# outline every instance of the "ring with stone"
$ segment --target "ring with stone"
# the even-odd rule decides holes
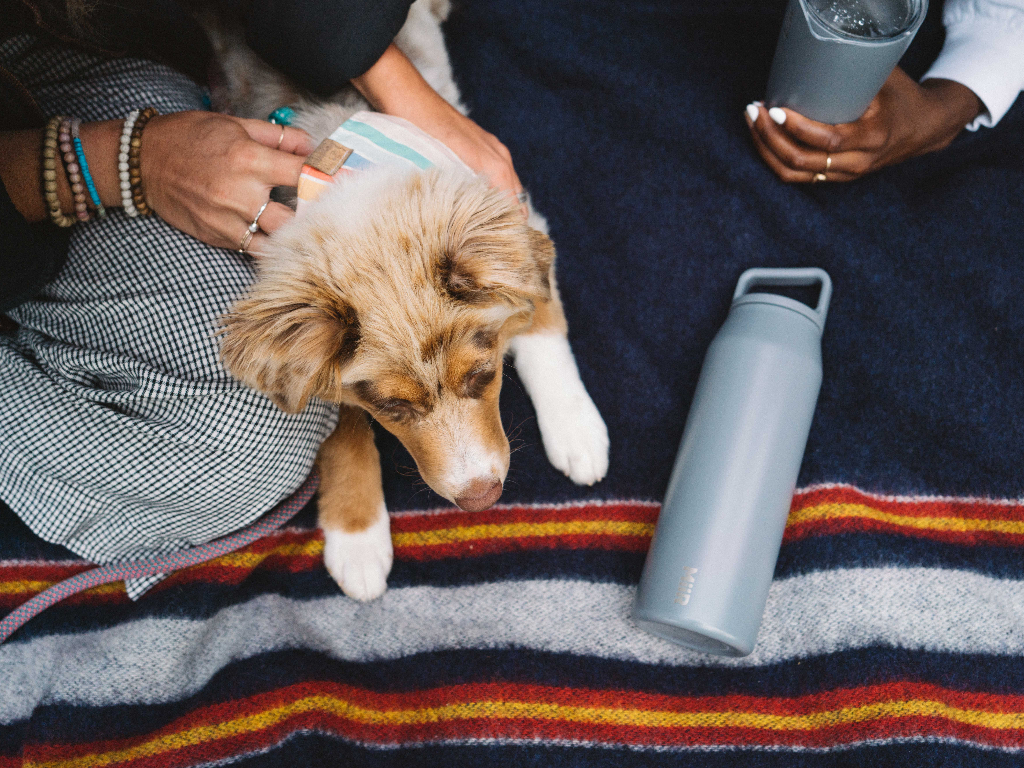
[[[269,198],[261,207],[254,218],[252,222],[248,227],[246,233],[244,234],[238,250],[240,254],[246,253],[248,246],[251,241],[253,236],[259,229],[258,221],[269,204]]]
[[[270,200],[269,200],[263,204],[257,213],[252,222],[249,226],[248,229],[250,233],[254,234],[258,231],[259,227],[258,223],[261,216],[269,204]]]

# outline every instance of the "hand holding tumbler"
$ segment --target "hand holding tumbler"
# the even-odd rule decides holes
[[[741,657],[752,652],[762,618],[822,380],[821,341],[832,288],[828,273],[816,268],[746,270],[740,277],[728,317],[708,349],[686,423],[680,447],[634,603],[633,618],[640,628],[700,652]],[[821,284],[816,308],[784,296],[749,291],[756,286],[799,286]]]
[[[789,0],[770,73],[766,93],[767,107],[787,107],[815,121],[832,124],[852,122],[860,118],[906,51],[927,13],[927,0]]]

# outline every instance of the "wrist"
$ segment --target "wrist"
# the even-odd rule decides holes
[[[927,79],[920,84],[933,108],[932,133],[941,142],[941,146],[947,145],[963,128],[974,120],[985,108],[978,97],[970,88],[956,81],[941,79]]]
[[[121,120],[98,122],[81,124],[80,133],[83,150],[87,157],[96,189],[104,206],[110,208],[120,208],[122,203],[118,167],[119,142],[123,124]]]

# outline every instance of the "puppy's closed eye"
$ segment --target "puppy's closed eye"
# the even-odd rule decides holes
[[[478,398],[482,397],[488,385],[490,385],[496,376],[496,371],[493,367],[471,371],[465,378],[463,384],[463,396],[470,398]]]
[[[377,413],[397,421],[407,421],[415,418],[421,415],[420,411],[414,404],[407,400],[401,399],[391,399],[383,402],[377,408]]]
[[[357,396],[365,403],[365,407],[376,417],[381,417],[400,422],[407,421],[424,416],[430,410],[431,404],[428,398],[423,398],[418,402],[396,395],[389,395],[388,392],[395,392],[387,386],[384,391],[373,382],[368,380],[361,380],[353,384],[352,388]],[[403,391],[416,390],[407,383]]]

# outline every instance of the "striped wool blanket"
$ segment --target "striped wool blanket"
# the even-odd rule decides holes
[[[119,585],[98,588],[48,610],[0,647],[0,768],[150,768],[210,766],[520,766],[569,767],[1021,766],[1024,762],[1024,373],[1024,225],[1024,102],[995,127],[959,137],[951,147],[850,184],[784,185],[756,158],[743,119],[744,105],[762,94],[785,2],[781,0],[637,0],[628,4],[563,0],[464,0],[446,25],[456,75],[478,122],[505,140],[558,248],[560,284],[582,377],[609,425],[612,463],[605,481],[578,489],[547,464],[529,401],[509,369],[501,403],[515,453],[501,506],[476,514],[454,511],[418,481],[411,459],[389,435],[378,434],[396,555],[388,593],[369,605],[345,599],[323,569],[313,504],[283,530],[240,551],[171,576],[133,604]],[[636,630],[627,616],[707,345],[726,314],[737,277],[750,266],[821,266],[836,285],[823,342],[824,382],[758,644],[749,658],[726,659],[692,653]],[[14,516],[0,507],[0,611],[6,612],[51,582],[85,567],[66,552],[35,539]],[[941,42],[941,3],[935,3],[904,64],[919,75]]]
[[[322,540],[308,510],[297,523],[244,549],[175,574],[134,605],[120,585],[96,588],[49,610],[0,653],[0,766],[198,766],[224,761],[249,765],[509,764],[530,754],[548,765],[651,765],[714,764],[827,764],[823,757],[838,752],[852,760],[869,745],[877,765],[913,757],[913,765],[966,764],[1019,765],[1024,729],[1019,657],[1024,653],[1024,597],[1019,553],[1024,534],[1024,505],[963,500],[879,497],[836,484],[800,491],[794,503],[757,650],[745,659],[722,659],[688,652],[635,630],[627,619],[636,577],[657,516],[657,504],[636,502],[506,506],[475,514],[433,509],[394,517],[395,565],[388,594],[366,606],[340,596],[321,565]],[[41,551],[0,566],[0,610],[6,611],[46,585],[81,570],[82,564]]]

